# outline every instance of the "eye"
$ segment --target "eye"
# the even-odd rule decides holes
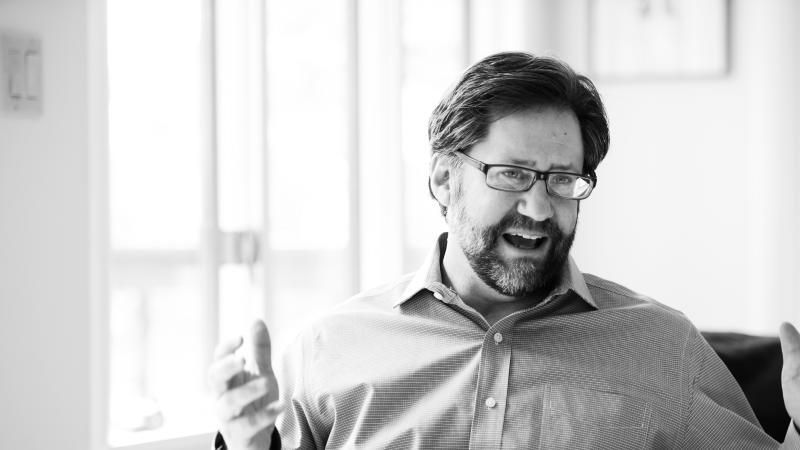
[[[518,169],[510,168],[504,168],[500,173],[501,176],[505,178],[513,180],[522,178],[524,175],[523,171]]]
[[[572,184],[576,177],[571,175],[565,174],[552,174],[550,177],[550,183],[555,184]]]

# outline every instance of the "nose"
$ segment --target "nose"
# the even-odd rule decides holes
[[[529,217],[536,221],[543,221],[553,216],[553,210],[551,202],[551,196],[547,193],[544,181],[537,181],[529,190],[520,194],[520,198],[518,202],[517,209],[519,213]]]

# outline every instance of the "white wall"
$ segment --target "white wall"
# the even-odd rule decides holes
[[[800,4],[794,0],[749,1],[732,0],[730,27],[732,70],[723,77],[618,82],[595,80],[607,106],[613,142],[607,158],[598,170],[599,186],[591,198],[584,202],[573,254],[582,270],[611,279],[683,311],[702,329],[718,329],[775,334],[782,319],[800,323],[800,240],[796,235],[800,227],[798,140],[800,92],[796,86],[800,75]],[[472,54],[475,59],[500,50],[520,49],[559,56],[581,72],[587,71],[588,0],[495,0],[471,0],[473,11],[472,24],[475,29]]]
[[[685,312],[702,329],[723,329],[775,334],[781,320],[800,322],[800,286],[797,281],[799,244],[796,234],[800,224],[797,173],[798,129],[800,97],[795,86],[800,74],[800,41],[797,30],[800,8],[794,0],[778,0],[769,2],[731,1],[732,71],[724,77],[661,81],[615,82],[599,80],[597,84],[607,106],[611,126],[612,146],[606,161],[600,166],[598,191],[583,206],[574,253],[582,269],[619,282]],[[585,20],[578,2],[570,0],[551,13],[569,33],[554,41],[568,58],[578,58],[574,66],[584,68],[581,50],[586,35],[575,32]]]
[[[0,447],[27,449],[90,449],[90,371],[89,202],[87,31],[87,6],[85,0],[0,0],[0,31],[9,29],[38,34],[42,40],[43,68],[43,115],[31,118],[19,118],[0,112],[0,303],[0,359],[2,366],[0,389]]]
[[[800,73],[797,25],[800,13],[797,2],[789,0],[769,2],[732,2],[732,73],[722,78],[624,84],[598,83],[607,103],[612,129],[612,149],[599,172],[600,182],[596,197],[585,204],[580,237],[575,249],[584,269],[617,280],[681,310],[703,329],[728,329],[775,334],[781,320],[800,321],[798,274],[798,208],[797,157],[798,91],[795,85]],[[639,192],[630,192],[630,185],[639,186]]]

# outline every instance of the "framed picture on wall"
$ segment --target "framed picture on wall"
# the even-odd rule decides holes
[[[589,0],[589,44],[589,70],[596,78],[617,79],[690,77],[721,76],[728,72],[730,63],[729,48],[729,0]]]

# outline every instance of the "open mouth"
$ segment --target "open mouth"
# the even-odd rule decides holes
[[[510,232],[502,234],[502,238],[513,247],[524,250],[535,250],[542,247],[547,239],[546,236],[531,235],[526,233],[516,232]]]

